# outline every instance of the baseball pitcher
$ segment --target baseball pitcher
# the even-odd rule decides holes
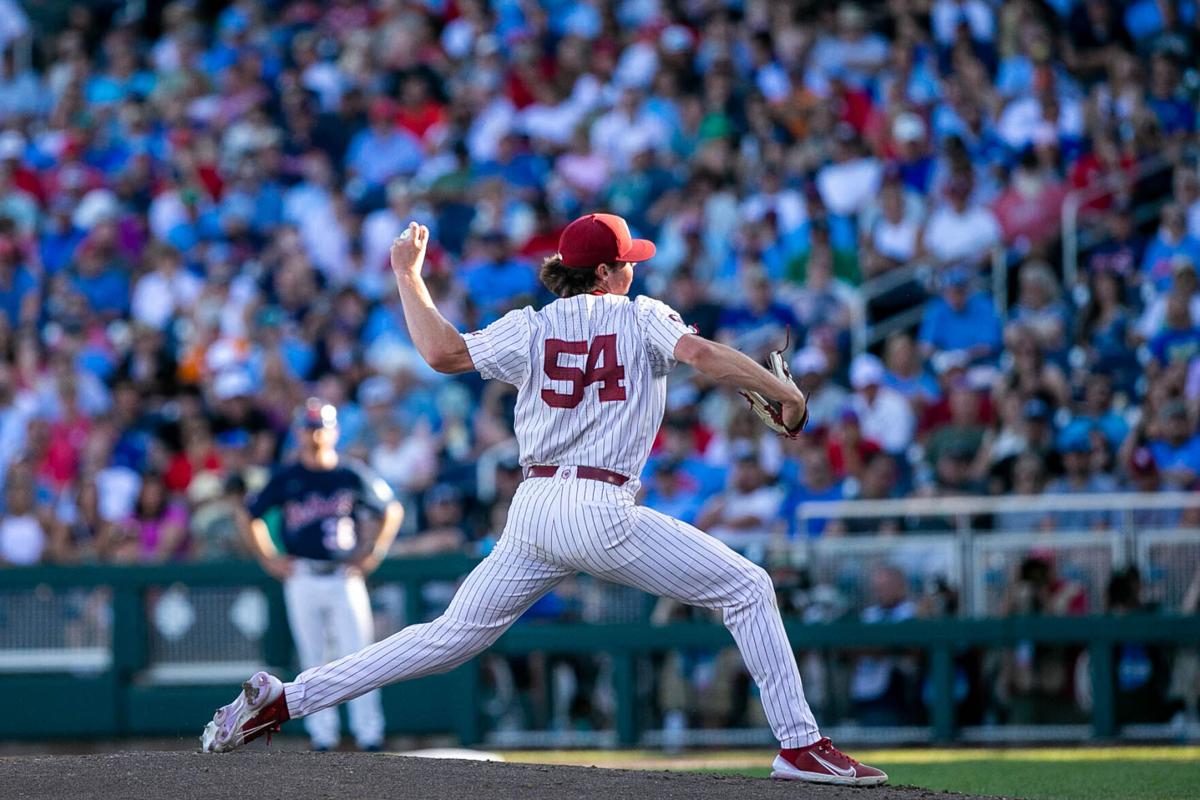
[[[668,305],[645,296],[629,299],[633,265],[655,255],[651,241],[633,239],[623,218],[593,213],[572,222],[561,234],[558,253],[541,266],[541,281],[560,298],[540,310],[516,309],[480,331],[462,335],[437,310],[420,275],[430,232],[414,222],[392,246],[391,258],[409,330],[422,357],[440,373],[480,372],[485,378],[509,382],[518,388],[515,428],[526,478],[514,498],[504,532],[494,551],[469,574],[444,614],[433,622],[410,626],[381,642],[301,674],[289,684],[261,671],[247,681],[235,701],[219,710],[202,735],[203,750],[226,751],[272,730],[288,719],[306,717],[390,683],[451,670],[486,649],[538,599],[566,577],[581,572],[704,608],[719,609],[760,691],[767,718],[781,746],[771,774],[776,778],[853,785],[885,783],[886,775],[843,754],[821,735],[805,698],[797,665],[776,605],[774,588],[767,572],[696,528],[635,503],[640,476],[665,409],[667,375],[681,361],[723,384],[740,388],[767,425],[786,435],[796,435],[804,424],[806,400],[774,358],[770,371],[739,352],[696,335]]]

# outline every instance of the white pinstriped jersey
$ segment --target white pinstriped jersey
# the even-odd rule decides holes
[[[587,294],[557,300],[538,311],[528,307],[512,311],[484,329],[464,336],[474,366],[485,378],[505,381],[518,387],[515,424],[522,465],[599,466],[637,479],[643,469],[665,409],[667,373],[675,366],[674,349],[679,339],[692,331],[668,305],[642,295],[633,300],[625,296]]]

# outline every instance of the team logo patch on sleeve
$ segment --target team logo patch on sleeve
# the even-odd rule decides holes
[[[687,328],[692,334],[699,334],[698,328],[694,325],[686,323],[678,313],[669,313],[666,318]]]

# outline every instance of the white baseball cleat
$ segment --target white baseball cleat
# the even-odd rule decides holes
[[[279,730],[282,723],[290,719],[281,680],[261,670],[242,684],[242,690],[233,702],[218,709],[213,718],[205,727],[200,738],[202,751],[207,752],[227,752],[265,734],[269,740],[270,734]]]

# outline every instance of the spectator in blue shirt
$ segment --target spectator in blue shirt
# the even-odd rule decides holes
[[[1194,104],[1185,94],[1181,93],[1179,83],[1179,68],[1173,58],[1165,53],[1158,53],[1152,58],[1151,69],[1150,90],[1147,99],[1147,104],[1158,120],[1163,133],[1170,135],[1181,133],[1190,133],[1195,130],[1197,112]]]
[[[1056,448],[1062,456],[1063,475],[1049,483],[1044,490],[1045,494],[1077,495],[1082,494],[1103,494],[1115,492],[1118,486],[1111,476],[1096,471],[1093,455],[1094,445],[1090,426],[1072,425],[1058,437]],[[1075,532],[1112,527],[1116,520],[1113,512],[1101,510],[1080,510],[1076,509],[1052,512],[1050,519],[1055,530]]]
[[[891,134],[897,149],[899,172],[905,187],[923,196],[929,192],[936,160],[928,154],[926,143],[927,127],[921,116],[911,112],[904,112],[896,117],[891,128]]]
[[[396,125],[394,104],[386,98],[376,98],[369,107],[369,126],[356,135],[351,141],[346,156],[346,168],[373,188],[381,188],[397,175],[412,175],[420,167],[423,155],[420,142],[407,130]]]
[[[498,318],[521,297],[533,297],[539,289],[537,278],[530,266],[511,257],[506,237],[502,232],[494,231],[482,235],[481,242],[481,258],[465,263],[463,278],[472,299],[477,305],[481,314],[480,325],[486,325]]]
[[[517,133],[510,131],[500,138],[494,160],[481,164],[473,176],[479,180],[495,177],[501,178],[511,189],[524,194],[535,194],[546,184],[549,168],[545,158],[538,154],[530,151],[527,143],[523,143]]]
[[[1129,432],[1129,425],[1121,414],[1114,410],[1112,405],[1114,380],[1111,375],[1101,372],[1090,372],[1086,379],[1082,404],[1067,427],[1079,425],[1098,430],[1102,433],[1110,451],[1114,452],[1119,449]]]
[[[651,457],[643,473],[654,474],[660,467],[660,462],[668,462],[685,487],[693,487],[701,500],[722,491],[725,487],[728,468],[706,462],[697,451],[697,434],[693,423],[685,416],[670,416],[665,420],[660,432],[661,445]]]
[[[1161,225],[1156,236],[1148,245],[1143,256],[1141,269],[1144,279],[1151,282],[1158,291],[1167,291],[1171,282],[1174,256],[1185,256],[1194,264],[1200,264],[1200,242],[1188,234],[1185,211],[1178,203],[1170,203],[1163,207],[1161,218]]]
[[[80,245],[71,282],[74,289],[83,296],[92,312],[103,316],[112,317],[123,315],[129,311],[131,289],[128,269],[106,254],[99,243],[89,240]]]
[[[681,464],[671,459],[661,459],[656,464],[650,479],[647,483],[644,504],[648,507],[691,524],[695,523],[696,517],[709,494],[700,491],[700,484],[694,477],[681,468]]]
[[[885,378],[885,385],[897,390],[918,410],[922,409],[937,400],[940,395],[940,388],[935,377],[926,370],[926,365],[918,355],[916,346],[911,336],[904,334],[888,338],[884,353],[884,361],[887,371]]]
[[[1192,23],[1195,18],[1195,8],[1189,3],[1160,2],[1156,0],[1134,0],[1125,5],[1124,13],[1124,23],[1132,38],[1142,47],[1150,47],[1160,35],[1171,32],[1177,26],[1182,27],[1182,23]]]
[[[944,271],[939,279],[941,295],[930,300],[926,307],[918,337],[923,353],[928,357],[938,352],[951,351],[965,351],[971,361],[989,360],[999,350],[1002,340],[1001,324],[989,296],[981,292],[971,293],[969,289],[970,275],[966,267],[954,266]]]
[[[844,484],[836,479],[823,448],[812,448],[804,455],[802,475],[784,502],[782,512],[789,526],[789,535],[813,538],[832,532],[831,528],[841,524],[828,518],[809,518],[801,529],[797,515],[800,508],[804,503],[820,501],[839,501],[845,499]]]
[[[155,76],[151,73],[138,69],[136,52],[132,39],[112,38],[106,44],[106,54],[109,60],[109,68],[107,72],[96,75],[86,82],[85,97],[90,104],[97,105],[115,104],[130,97],[143,98],[149,96],[155,86]]]
[[[36,314],[35,297],[38,286],[37,281],[32,273],[19,263],[19,255],[15,244],[9,237],[3,236],[0,239],[0,314],[7,323],[7,328],[13,329],[24,323],[33,321],[31,317]]]
[[[797,340],[802,339],[799,321],[791,308],[775,299],[774,285],[766,275],[760,272],[751,276],[747,282],[746,300],[743,304],[728,308],[721,314],[718,325],[718,336],[721,340],[749,353],[763,352],[782,345],[789,329]]]
[[[84,232],[74,226],[72,219],[74,204],[68,197],[58,197],[52,203],[45,227],[39,238],[39,250],[43,267],[47,275],[54,275],[68,266],[78,246],[84,240]]]
[[[1163,329],[1150,340],[1149,348],[1158,366],[1164,368],[1177,364],[1187,364],[1200,353],[1200,329],[1195,324],[1191,315],[1189,298],[1173,291],[1167,297],[1165,311],[1165,323]]]
[[[1200,435],[1196,432],[1185,404],[1181,401],[1172,401],[1164,406],[1159,415],[1158,434],[1149,441],[1149,449],[1154,461],[1165,480],[1173,489],[1189,489],[1193,487],[1200,472]]]
[[[206,194],[193,185],[181,184],[178,190],[178,196],[183,212],[165,234],[166,241],[177,250],[187,252],[202,242],[216,240],[224,237],[224,232],[220,226],[220,218],[217,208]]]

